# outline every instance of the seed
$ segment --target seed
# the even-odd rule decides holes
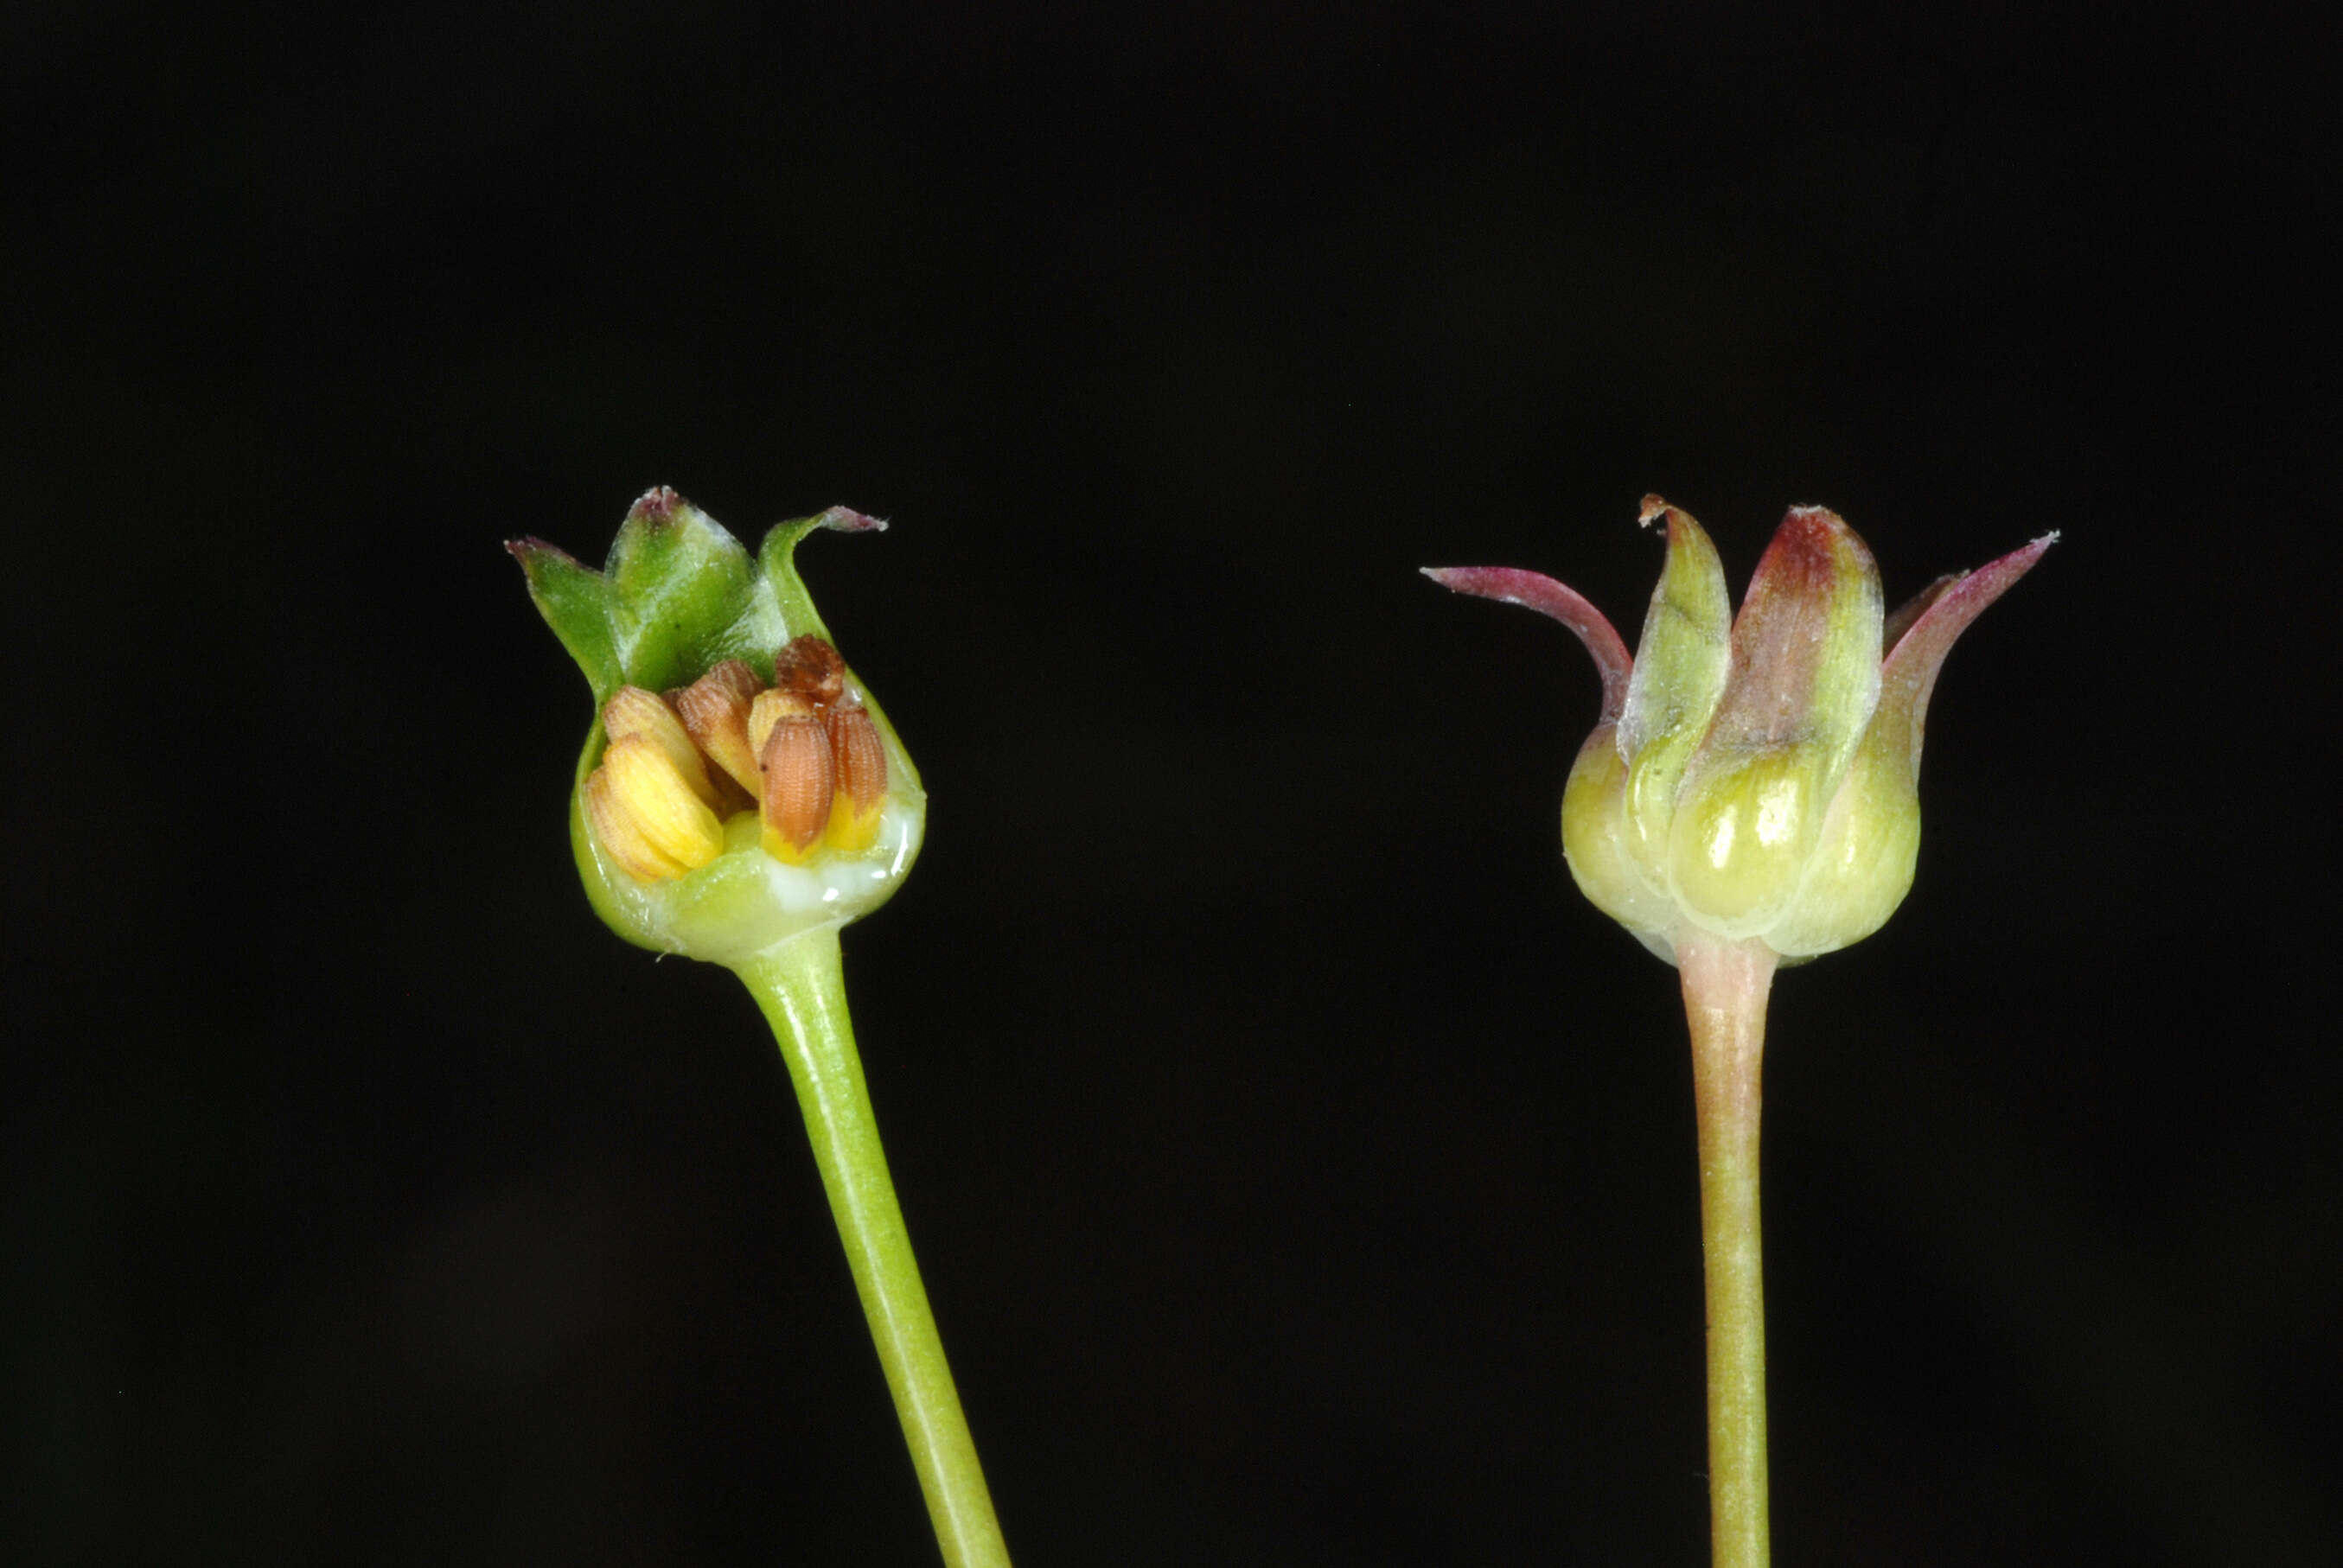
[[[583,805],[594,837],[628,874],[639,880],[661,881],[682,876],[689,868],[652,845],[614,798],[610,776],[606,769],[597,768],[588,779],[582,791]]]
[[[869,710],[855,699],[831,709],[826,718],[827,739],[836,769],[836,801],[829,829],[830,842],[836,848],[856,851],[868,847],[875,839],[887,792],[888,767],[883,743]]]
[[[840,700],[845,689],[845,665],[834,646],[817,635],[809,634],[796,638],[776,654],[774,687],[797,697],[816,709],[826,708]]]
[[[760,760],[765,746],[775,725],[784,718],[820,718],[815,709],[801,699],[789,692],[776,689],[758,693],[750,706],[746,728],[749,743]]]
[[[761,805],[764,848],[777,858],[791,864],[801,864],[821,837],[831,814],[836,789],[836,767],[822,721],[811,713],[776,714],[760,752],[763,780]]]
[[[639,736],[664,756],[679,778],[706,806],[714,807],[723,799],[707,772],[701,755],[674,709],[660,696],[639,687],[622,686],[605,706],[603,725],[611,742]]]
[[[712,810],[693,789],[660,747],[644,735],[623,735],[606,750],[600,772],[608,777],[610,800],[624,821],[655,849],[689,869],[705,865],[722,851],[722,829]]]
[[[761,775],[748,729],[749,711],[758,689],[757,678],[744,662],[734,659],[718,664],[679,695],[675,704],[683,728],[699,748],[754,800],[761,795]]]

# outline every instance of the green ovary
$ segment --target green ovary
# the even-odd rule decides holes
[[[1626,766],[1619,756],[1612,728],[1605,724],[1583,747],[1566,784],[1562,810],[1563,848],[1576,884],[1592,903],[1664,956],[1674,960],[1670,935],[1674,925],[1673,907],[1660,887],[1655,867],[1637,862],[1638,840],[1625,811]]]
[[[1809,958],[1845,948],[1877,930],[1900,905],[1913,883],[1920,831],[1920,811],[1908,762],[1866,743],[1833,802],[1811,857],[1806,878],[1786,915],[1767,936],[1767,942],[1785,958]]]
[[[1798,891],[1819,829],[1815,757],[1795,747],[1757,752],[1717,769],[1694,770],[1677,803],[1668,842],[1669,885],[1685,915],[1702,928],[1733,940],[1763,934],[1781,918]]]

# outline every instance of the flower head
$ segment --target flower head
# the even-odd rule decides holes
[[[1523,605],[1560,619],[1584,642],[1603,678],[1603,711],[1572,770],[1563,800],[1563,845],[1575,881],[1591,900],[1671,962],[1680,940],[1762,940],[1785,960],[1808,958],[1845,947],[1879,929],[1911,887],[1920,831],[1916,784],[1927,701],[1945,656],[1969,623],[2030,568],[2057,536],[2051,534],[1974,572],[1944,577],[1887,617],[1870,551],[1839,517],[1820,507],[1792,507],[1761,560],[1735,618],[1715,547],[1690,515],[1647,496],[1642,521],[1667,520],[1667,557],[1634,658],[1606,618],[1574,589],[1534,573],[1506,568],[1428,568],[1426,575],[1453,590]]]
[[[590,902],[615,931],[639,945],[738,966],[809,930],[843,924],[883,904],[915,859],[923,832],[925,800],[917,772],[878,705],[840,657],[794,568],[794,548],[811,530],[870,531],[885,524],[842,508],[774,527],[753,558],[734,537],[668,488],[657,488],[635,502],[599,573],[538,538],[511,541],[538,608],[589,680],[597,710],[577,768],[570,815],[572,847]]]

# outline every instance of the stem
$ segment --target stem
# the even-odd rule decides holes
[[[853,1038],[844,991],[837,929],[828,928],[801,935],[738,970],[774,1030],[788,1063],[817,1162],[924,1494],[944,1562],[951,1568],[1009,1568],[1010,1562],[918,1269],[888,1168]]]
[[[1708,1419],[1713,1561],[1716,1568],[1765,1568],[1770,1561],[1759,1171],[1760,1076],[1766,1002],[1776,958],[1762,942],[1734,943],[1680,940],[1678,957],[1693,1050],[1700,1165],[1707,1327]]]

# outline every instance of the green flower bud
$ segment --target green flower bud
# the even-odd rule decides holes
[[[1793,507],[1760,562],[1737,618],[1731,617],[1721,566],[1708,537],[1686,513],[1648,496],[1642,520],[1668,520],[1668,556],[1632,661],[1613,627],[1580,596],[1552,579],[1509,568],[1432,568],[1426,574],[1453,589],[1525,605],[1564,620],[1589,648],[1604,679],[1604,710],[1572,769],[1563,802],[1563,847],[1576,882],[1592,901],[1671,962],[1680,939],[1761,940],[1783,960],[1800,960],[1849,945],[1880,927],[1909,891],[1918,844],[1917,769],[1927,700],[1942,662],[1960,632],[2036,561],[2057,536],[2048,535],[1976,572],[1943,578],[1892,617],[1884,617],[1876,568],[1863,541],[1835,515],[1821,508]]]
[[[808,930],[839,927],[882,905],[911,866],[924,833],[925,796],[914,766],[876,701],[840,658],[794,567],[794,548],[811,530],[870,531],[885,524],[840,507],[773,528],[757,555],[670,489],[655,488],[633,505],[599,573],[535,538],[510,542],[538,609],[588,679],[597,709],[576,769],[569,812],[573,851],[589,901],[612,930],[637,945],[739,968]]]

